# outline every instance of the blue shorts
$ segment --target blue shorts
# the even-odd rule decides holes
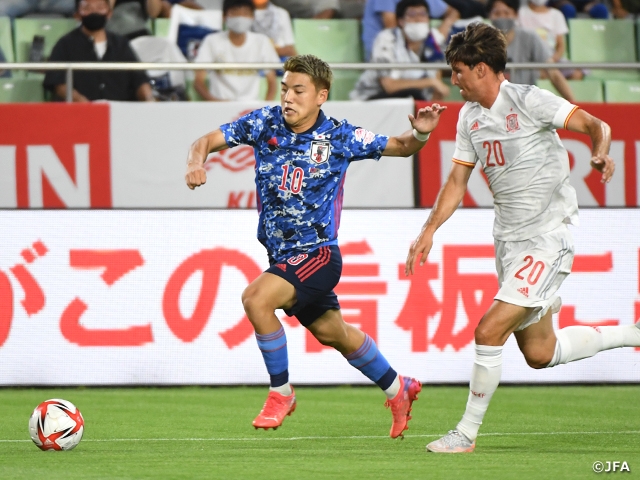
[[[307,327],[328,310],[340,308],[337,296],[333,291],[340,278],[342,267],[342,259],[338,245],[320,247],[315,250],[306,253],[295,255],[280,263],[270,260],[271,266],[266,271],[284,279],[295,287],[297,297],[297,301],[291,309],[284,310],[287,315],[296,317],[303,326]]]

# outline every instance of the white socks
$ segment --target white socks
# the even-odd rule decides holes
[[[493,394],[496,390],[500,380],[502,369],[502,346],[493,346],[475,345],[476,352],[474,364],[472,370],[470,385],[470,391],[465,413],[457,426],[457,430],[466,436],[472,442],[476,439],[480,425],[488,407]]]
[[[389,388],[387,388],[384,392],[389,400],[393,399],[398,393],[400,389],[400,377],[398,374],[395,379]]]
[[[567,327],[555,332],[557,340],[554,355],[548,367],[551,367],[590,357],[602,351],[616,348],[640,346],[640,328],[634,325],[627,325],[623,326],[604,326],[600,327],[578,326]]]
[[[287,383],[281,386],[275,387],[270,387],[270,391],[274,391],[281,394],[282,395],[286,396],[290,396],[293,392],[293,391],[289,382],[287,382]]]

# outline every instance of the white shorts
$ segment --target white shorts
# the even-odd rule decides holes
[[[507,303],[534,308],[532,314],[525,319],[515,331],[520,331],[537,322],[551,309],[552,313],[557,313],[561,305],[561,298],[555,294],[570,272],[574,257],[573,238],[566,224],[562,224],[556,229],[530,239],[521,241],[506,241],[495,240],[496,267],[500,289],[494,298]]]

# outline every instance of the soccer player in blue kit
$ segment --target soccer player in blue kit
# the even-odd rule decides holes
[[[255,428],[276,429],[296,408],[295,392],[289,382],[287,344],[285,332],[274,310],[282,309],[306,327],[320,343],[335,348],[356,368],[380,387],[388,398],[385,405],[391,409],[393,419],[390,436],[397,439],[407,428],[412,405],[421,389],[421,383],[412,378],[398,375],[369,336],[343,320],[334,288],[340,279],[342,263],[337,237],[343,198],[343,185],[347,167],[352,160],[378,159],[382,156],[410,156],[423,147],[430,133],[437,125],[444,107],[434,104],[408,116],[412,129],[396,137],[379,135],[326,116],[320,108],[327,99],[333,75],[327,63],[311,55],[293,56],[286,61],[281,86],[281,105],[258,109],[198,139],[190,148],[187,163],[186,184],[192,189],[206,183],[206,172],[203,166],[208,154],[242,144],[254,146],[259,217],[258,239],[267,249],[271,266],[246,288],[242,296],[244,309],[255,330],[256,338],[270,376],[270,391],[261,412],[253,422]]]

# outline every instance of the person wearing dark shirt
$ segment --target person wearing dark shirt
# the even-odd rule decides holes
[[[61,38],[53,48],[49,61],[54,62],[138,62],[126,38],[105,30],[106,23],[111,14],[110,0],[76,0],[76,14],[82,22],[81,26]],[[73,102],[79,102],[97,100],[112,100],[127,101],[132,100],[153,101],[152,90],[145,72],[130,70],[75,70],[73,74]],[[60,98],[66,98],[66,75],[64,71],[50,71],[45,75],[44,86]]]

